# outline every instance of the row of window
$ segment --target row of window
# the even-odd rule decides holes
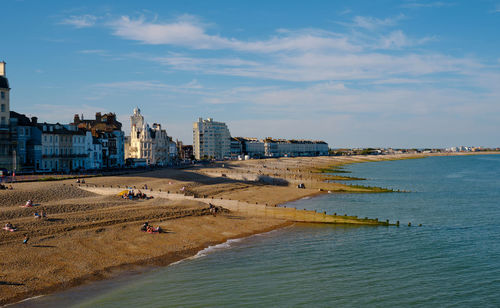
[[[80,136],[76,136],[74,140],[72,140],[76,143],[82,143],[85,141],[84,137]],[[44,135],[43,137],[43,141],[46,142],[52,142],[53,140],[52,135],[46,136],[48,135]],[[66,142],[71,141],[71,137],[69,136],[61,136],[61,142]],[[59,136],[55,135],[54,138],[55,142],[58,142],[59,140]],[[48,137],[50,138],[47,138]]]
[[[53,155],[51,154],[59,155],[59,149],[58,148],[54,149],[50,148],[44,148],[43,150],[43,154],[46,155]],[[70,149],[66,148],[61,148],[60,151],[61,155],[64,155],[73,154],[73,150],[71,147]],[[84,148],[80,148],[75,151],[75,154],[87,154],[84,152]]]

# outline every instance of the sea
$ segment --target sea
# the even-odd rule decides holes
[[[400,227],[299,224],[246,238],[236,239],[205,249],[193,257],[169,266],[144,273],[136,273],[107,281],[103,281],[19,303],[15,307],[390,307],[500,307],[500,155],[471,155],[351,164],[344,168],[353,176],[367,178],[354,184],[391,188],[402,192],[371,194],[328,194],[296,201],[286,206],[380,219],[400,222]]]

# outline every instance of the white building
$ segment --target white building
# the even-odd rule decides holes
[[[85,139],[85,147],[87,150],[87,157],[85,163],[85,169],[99,169],[103,167],[102,154],[102,145],[97,138],[92,136],[91,132],[87,132]]]
[[[289,156],[293,157],[298,156],[320,156],[329,154],[329,148],[327,143],[323,141],[305,140],[295,140],[271,139],[269,138],[264,140],[264,146],[265,156],[270,157],[274,157]]]
[[[299,156],[320,156],[329,154],[329,148],[327,143],[323,141],[307,140],[291,140],[267,138],[262,140],[255,138],[250,138],[238,137],[233,139],[241,142],[242,155],[247,155],[252,158],[269,157],[279,157],[288,156],[292,157]]]
[[[146,159],[147,164],[155,164],[164,165],[168,163],[169,159],[169,154],[170,140],[167,134],[166,130],[162,129],[160,124],[154,123],[151,128],[144,120],[144,118],[140,113],[140,109],[136,107],[134,113],[131,117],[131,132],[127,148],[126,158]]]
[[[231,138],[230,132],[225,123],[221,122],[216,122],[211,118],[204,120],[200,117],[198,121],[193,123],[193,149],[195,158],[199,160],[200,159],[208,158],[223,159],[231,156],[231,150],[230,146]]]
[[[38,125],[41,132],[41,161],[37,162],[38,169],[44,171],[65,171],[65,172],[84,169],[87,168],[86,164],[89,154],[87,146],[87,140],[91,136],[91,132],[86,132],[77,130],[76,126],[44,123]]]
[[[13,152],[14,147],[11,141],[11,135],[9,130],[10,116],[10,89],[9,82],[6,76],[5,65],[7,64],[1,60],[0,65],[0,168],[5,168],[9,169],[13,168],[12,160]]]

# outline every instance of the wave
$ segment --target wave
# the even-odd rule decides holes
[[[223,250],[230,249],[234,244],[253,237],[259,237],[271,234],[278,231],[280,229],[275,229],[267,232],[254,234],[246,237],[240,238],[230,239],[223,243],[215,245],[209,246],[201,250],[194,255],[169,264],[168,266],[172,266],[188,260],[192,260],[204,257],[212,253]],[[284,227],[287,228],[289,227]]]
[[[10,306],[17,305],[24,302],[33,300],[39,298],[46,296],[44,295],[39,295],[31,297],[30,297],[17,302],[12,303],[4,305],[5,306],[0,306],[2,307],[6,307]]]

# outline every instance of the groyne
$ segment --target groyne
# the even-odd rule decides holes
[[[162,191],[154,191],[148,190],[146,195],[158,198],[162,198],[172,200],[193,200],[225,208],[229,210],[234,214],[261,217],[270,217],[295,222],[313,223],[336,224],[370,225],[377,226],[398,226],[400,222],[392,223],[388,220],[384,220],[365,218],[360,218],[356,216],[329,214],[325,212],[318,212],[313,210],[299,209],[287,207],[275,207],[257,203],[253,204],[236,200],[217,198],[207,198],[191,196],[182,194]],[[124,187],[110,187],[82,184],[77,187],[101,195],[117,195],[128,188]]]

